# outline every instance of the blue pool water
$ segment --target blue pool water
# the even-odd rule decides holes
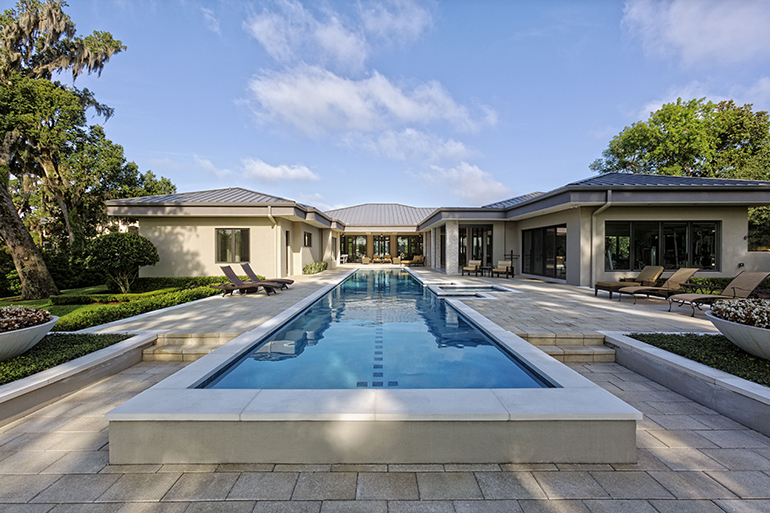
[[[454,388],[542,388],[550,385],[498,346],[445,303],[426,290],[409,273],[396,269],[358,271],[292,321],[203,386],[207,388],[243,389]]]

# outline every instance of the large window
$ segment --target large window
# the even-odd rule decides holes
[[[719,270],[718,253],[719,222],[649,222],[606,221],[605,226],[605,239],[604,258],[606,271],[623,270],[640,270],[647,265],[661,265],[668,269],[676,269],[684,267],[695,267],[705,270]]]
[[[223,263],[248,262],[250,258],[249,253],[249,229],[232,229],[222,228],[216,230],[216,262]]]
[[[390,235],[384,236],[373,236],[373,247],[374,251],[373,254],[382,256],[386,254],[390,255]]]
[[[341,237],[341,254],[348,255],[348,262],[360,262],[362,257],[367,255],[367,241],[366,236],[360,235],[358,236],[345,236]]]
[[[414,235],[412,236],[398,236],[397,238],[398,254],[404,256],[409,259],[416,255],[423,255],[423,239],[422,235]]]
[[[526,230],[522,232],[523,239],[522,244],[523,252],[522,269],[523,273],[566,279],[566,240],[567,230],[566,225],[555,226]]]

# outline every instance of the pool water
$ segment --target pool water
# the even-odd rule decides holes
[[[460,316],[457,312],[427,290],[406,271],[395,269],[358,271],[277,332],[245,353],[242,357],[202,387],[226,389],[342,389],[365,388],[542,388],[550,385]]]

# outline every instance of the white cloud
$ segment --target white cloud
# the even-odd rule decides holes
[[[486,204],[506,198],[511,194],[511,189],[496,180],[493,175],[482,170],[478,167],[462,161],[455,167],[448,169],[435,166],[431,166],[432,172],[421,175],[430,185],[443,190],[466,201],[470,205],[476,206]]]
[[[201,158],[197,155],[193,155],[196,166],[219,179],[224,179],[232,176],[232,172],[227,169],[220,169],[215,166],[212,162],[206,159]]]
[[[284,164],[276,166],[270,165],[259,159],[253,158],[246,158],[241,161],[245,177],[266,182],[289,181],[303,181],[318,180],[319,176],[314,173],[308,168],[302,165],[289,166]]]
[[[754,84],[747,89],[742,95],[742,99],[741,103],[750,103],[754,105],[754,111],[761,110],[766,110],[770,109],[770,78],[766,77],[762,77]]]
[[[308,205],[312,206],[316,208],[321,211],[335,210],[336,209],[343,208],[348,205],[343,204],[333,205],[326,203],[326,199],[319,193],[314,193],[308,194],[304,193],[299,195],[299,202]]]
[[[770,3],[759,0],[726,1],[720,0],[628,0],[625,5],[623,23],[631,33],[640,39],[646,52],[653,55],[679,58],[687,66],[702,63],[740,63],[758,57],[770,56]]]
[[[220,34],[220,25],[218,20],[215,16],[212,10],[207,8],[201,7],[201,12],[203,13],[208,29],[217,34]]]
[[[387,130],[375,136],[366,135],[357,137],[349,136],[345,138],[345,143],[350,146],[359,147],[380,156],[399,161],[412,160],[420,160],[435,163],[442,161],[449,161],[458,162],[466,159],[475,153],[460,142],[453,139],[443,139],[435,135],[410,128],[399,131],[393,130]]]
[[[322,62],[331,61],[345,68],[361,69],[369,54],[369,47],[364,37],[359,31],[348,29],[334,12],[329,12],[324,20],[319,20],[301,4],[295,0],[276,0],[274,10],[264,9],[262,13],[253,15],[244,22],[244,27],[263,47],[270,56],[281,63],[288,64],[299,62]]]
[[[467,108],[455,102],[439,82],[432,81],[407,89],[393,83],[389,79],[375,71],[368,78],[357,80],[342,77],[320,67],[301,65],[293,69],[283,72],[264,71],[250,81],[250,89],[259,105],[258,114],[266,118],[279,121],[307,135],[316,136],[336,132],[367,132],[387,129],[404,124],[426,124],[437,121],[449,122],[455,129],[466,131],[477,131],[482,124],[489,123],[491,109],[487,108],[481,121],[474,119]]]
[[[417,39],[424,30],[432,24],[432,13],[417,2],[409,0],[391,0],[386,2],[372,2],[362,8],[362,18],[364,26],[367,32],[378,38],[384,39],[403,44]]]

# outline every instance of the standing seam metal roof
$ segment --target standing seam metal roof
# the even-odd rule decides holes
[[[216,203],[229,204],[292,203],[295,201],[240,188],[228,188],[213,190],[140,197],[115,200],[108,202],[111,204],[165,204],[172,203],[177,204]]]
[[[539,196],[546,193],[542,192],[535,192],[508,199],[497,202],[491,204],[483,205],[482,208],[508,208],[515,205],[529,200]]]
[[[347,225],[370,226],[407,226],[416,225],[436,210],[436,208],[425,208],[413,207],[400,204],[363,204],[324,212],[327,216],[338,219]]]
[[[566,186],[596,186],[601,187],[624,186],[693,186],[718,187],[731,186],[770,185],[768,181],[734,179],[708,178],[682,176],[618,173],[609,173],[570,183]]]

